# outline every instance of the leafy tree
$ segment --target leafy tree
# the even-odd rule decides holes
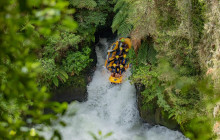
[[[55,102],[53,103],[48,101],[49,94],[46,92],[46,88],[43,86],[39,88],[37,82],[38,75],[41,71],[40,64],[36,60],[35,52],[39,47],[45,43],[45,38],[59,34],[59,31],[52,29],[51,25],[59,24],[61,29],[73,31],[76,27],[76,23],[69,14],[73,14],[74,10],[68,8],[69,3],[62,0],[53,1],[45,0],[34,1],[36,0],[22,1],[14,0],[0,1],[0,20],[1,24],[0,29],[0,44],[1,48],[0,55],[0,100],[1,104],[0,108],[1,112],[0,117],[0,134],[2,139],[41,139],[34,127],[37,124],[49,124],[51,119],[56,118],[56,116],[52,114],[44,114],[45,108],[52,108],[53,112],[61,113],[67,108],[67,103],[60,104]],[[53,62],[51,62],[52,66]]]

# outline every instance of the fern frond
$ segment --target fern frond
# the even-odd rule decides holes
[[[113,32],[115,32],[117,29],[118,31],[118,29],[123,22],[124,22],[127,17],[128,16],[121,11],[119,11],[114,18],[113,22],[111,27],[112,27]]]
[[[118,0],[118,1],[114,7],[114,12],[116,12],[121,9],[123,9],[121,8],[125,5],[125,1],[123,0]]]
[[[123,22],[122,23],[118,28],[118,35],[123,36],[128,36],[126,35],[130,34],[131,31],[133,26],[131,25],[133,24],[128,23],[125,21]]]

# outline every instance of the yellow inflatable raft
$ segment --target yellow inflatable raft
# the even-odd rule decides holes
[[[105,62],[105,67],[110,71],[112,70],[110,69],[108,68],[111,67],[113,65],[114,61],[111,61],[115,58],[116,52],[116,51],[119,47],[119,41],[117,41],[113,43],[109,49],[108,52],[107,58]],[[110,75],[109,80],[112,84],[113,83],[119,84],[123,82],[123,76],[117,77],[118,78],[111,76]],[[131,40],[129,38],[121,38],[118,40],[122,40],[123,39],[124,41],[123,43],[128,45],[128,49],[130,49],[132,45]],[[129,68],[129,64],[126,64],[125,71]]]

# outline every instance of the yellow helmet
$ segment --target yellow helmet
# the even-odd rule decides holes
[[[126,58],[126,54],[124,54],[123,57]]]
[[[127,52],[130,50],[128,49],[124,50]]]
[[[123,49],[121,46],[120,48],[121,52]]]
[[[119,57],[119,55],[116,55],[117,60]]]
[[[120,68],[123,68],[123,65],[120,65]]]
[[[124,42],[126,40],[123,38],[122,37],[121,42]]]
[[[116,64],[113,64],[113,67],[116,67]]]

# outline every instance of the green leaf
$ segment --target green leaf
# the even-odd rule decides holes
[[[108,138],[109,137],[114,133],[112,132],[107,133],[104,137],[104,138]]]
[[[64,121],[60,121],[59,123],[64,127],[67,125]]]
[[[54,130],[53,136],[52,136],[51,140],[58,140],[56,139],[61,140],[62,138],[62,137],[59,131],[58,130]]]
[[[58,81],[57,77],[54,77],[53,79],[53,83],[58,87],[59,82]]]
[[[89,132],[89,133],[93,138],[94,140],[98,140],[98,139],[94,133],[93,132]]]
[[[67,79],[68,79],[68,74],[64,71],[62,70],[58,71]]]
[[[61,78],[62,82],[66,82],[66,78],[62,75],[59,75],[59,78]]]
[[[98,133],[101,137],[102,134],[102,131],[99,130]]]

